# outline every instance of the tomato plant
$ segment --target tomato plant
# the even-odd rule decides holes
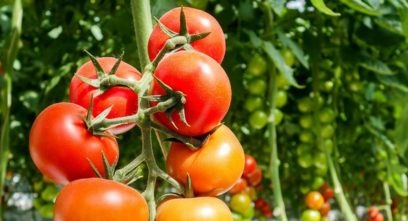
[[[213,132],[205,143],[196,150],[192,150],[187,146],[181,143],[177,142],[172,143],[168,154],[166,163],[168,173],[177,180],[182,183],[186,183],[187,178],[187,174],[190,176],[194,192],[198,195],[216,196],[226,192],[234,185],[241,176],[243,172],[245,163],[245,156],[241,145],[231,130],[227,126],[222,125]]]
[[[127,221],[134,220],[147,221],[149,217],[149,212],[147,204],[142,195],[135,189],[121,183],[110,180],[95,178],[88,178],[75,181],[65,186],[58,195],[55,203],[54,216],[54,221]]]
[[[193,198],[180,198],[170,199],[163,202],[158,206],[157,210],[156,221],[186,221],[197,220],[220,221],[232,221],[232,215],[227,205],[221,200],[217,198],[213,197],[195,197]]]
[[[96,175],[90,164],[90,161],[103,176],[105,175],[102,153],[105,155],[110,165],[118,161],[119,154],[118,145],[114,137],[110,133],[106,132],[104,136],[93,135],[88,129],[84,121],[88,111],[80,105],[62,102],[54,104],[46,108],[38,115],[33,124],[30,132],[29,141],[29,149],[31,157],[38,169],[46,176],[57,183],[64,184],[77,179],[91,177],[95,177]]]
[[[161,123],[167,127],[183,135],[190,136],[196,136],[201,135],[210,131],[220,124],[228,111],[231,101],[231,88],[228,76],[220,65],[211,58],[204,54],[193,51],[180,51],[164,58],[158,65],[154,74],[156,78],[160,80],[175,91],[180,91],[185,97],[186,101],[183,107],[187,124],[181,121],[178,111],[174,111],[169,118],[167,113],[159,112],[153,116]],[[152,87],[151,95],[165,95],[166,91],[155,81]]]
[[[122,86],[117,86],[106,88],[96,88],[80,79],[78,76],[85,77],[89,79],[98,79],[98,72],[104,71],[103,75],[107,78],[107,73],[110,73],[119,59],[112,57],[102,57],[97,59],[97,61],[103,70],[98,70],[93,63],[89,61],[80,66],[76,73],[73,77],[71,81],[69,93],[71,102],[78,104],[87,109],[89,108],[92,98],[93,100],[93,117],[98,115],[110,107],[112,108],[107,117],[108,118],[115,118],[127,116],[136,113],[138,109],[138,96],[132,89]],[[135,68],[125,62],[121,61],[115,72],[113,74],[118,77],[133,82],[138,81],[141,77],[140,72]],[[129,124],[125,125],[120,125],[110,129],[113,133],[118,134],[123,133],[131,128],[136,124]]]
[[[188,7],[183,7],[183,11],[185,15],[187,26],[186,30],[188,35],[208,33],[210,34],[204,38],[191,43],[191,47],[198,51],[199,51],[208,55],[214,59],[220,64],[223,60],[226,48],[224,33],[220,25],[214,17],[204,11]],[[161,29],[159,25],[156,25],[151,34],[148,43],[148,50],[150,59],[153,60],[170,37]],[[168,29],[176,33],[180,33],[180,7],[169,10],[159,18],[159,22]]]

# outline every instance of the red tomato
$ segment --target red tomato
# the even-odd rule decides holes
[[[138,109],[138,96],[132,89],[122,86],[115,86],[106,90],[101,94],[95,97],[94,96],[93,116],[96,116],[111,106],[112,108],[107,118],[116,118],[131,115],[136,113]],[[80,105],[88,109],[92,97],[98,90],[98,89],[84,82],[76,76],[74,76],[71,81],[70,88],[70,101]],[[141,78],[140,72],[132,66],[122,61],[115,72],[115,76],[135,82]],[[88,61],[78,69],[76,75],[80,75],[92,79],[97,79],[97,74],[96,69],[91,61]],[[118,59],[111,57],[102,57],[97,59],[105,73],[109,73]],[[121,125],[111,129],[112,133],[117,134],[123,133],[131,129],[136,124],[130,124],[126,125]]]
[[[101,174],[105,175],[102,157],[102,151],[106,156],[110,165],[118,160],[119,153],[117,141],[113,136],[107,133],[108,136],[96,136],[89,132],[83,118],[85,118],[87,113],[86,109],[76,104],[63,102],[54,104],[46,108],[38,115],[33,124],[30,132],[29,141],[29,149],[32,159],[39,170],[47,177],[57,183],[64,184],[76,179],[91,177],[95,177],[95,173],[91,167],[89,161],[93,163]]]
[[[206,133],[218,126],[227,113],[231,102],[231,87],[229,79],[227,75],[221,66],[207,55],[193,51],[180,51],[164,58],[159,64],[155,72],[155,76],[176,91],[180,91],[185,95],[186,101],[184,106],[187,125],[180,120],[179,114],[175,111],[172,116],[177,129],[172,125],[167,115],[163,112],[159,112],[154,115],[158,121],[167,127],[183,135],[190,136],[198,136]],[[155,81],[152,88],[152,95],[165,95],[164,89]]]
[[[167,200],[159,205],[157,209],[156,217],[155,221],[222,221],[232,221],[233,219],[232,214],[227,205],[221,200],[217,198],[213,197],[197,197],[193,198],[179,198],[171,199]]]
[[[378,213],[379,215],[379,211],[377,207],[373,206],[372,206],[368,209],[367,214],[370,219],[371,219],[377,216]]]
[[[141,194],[136,190],[121,183],[110,180],[95,178],[88,178],[75,181],[65,186],[57,196],[54,209],[54,221],[132,221],[136,220],[141,221],[147,221],[149,218],[149,212],[147,203]]]
[[[198,195],[216,196],[226,192],[234,185],[241,176],[244,168],[244,152],[240,143],[231,130],[227,126],[222,125],[213,133],[209,137],[206,143],[196,150],[192,150],[182,143],[176,142],[172,143],[169,152],[166,163],[168,173],[178,181],[185,184],[188,173],[191,179],[194,192]]]
[[[254,157],[248,154],[246,154],[245,157],[245,165],[244,169],[243,176],[246,177],[251,173],[257,168],[257,163]]]
[[[327,201],[334,197],[334,192],[333,187],[332,189],[328,183],[324,183],[320,188],[320,192],[323,196],[324,200]]]
[[[225,37],[221,26],[213,16],[204,11],[187,7],[182,7],[185,14],[187,25],[187,30],[189,35],[204,33],[210,33],[209,35],[202,39],[192,42],[191,45],[194,49],[210,56],[219,63],[221,63],[224,57],[226,49]],[[150,59],[153,60],[170,37],[162,31],[159,25],[155,25],[148,42],[148,50]],[[180,24],[179,20],[180,16],[180,7],[172,9],[163,15],[159,20],[164,26],[173,31],[179,33],[180,31]]]
[[[318,210],[322,207],[324,203],[324,199],[320,192],[314,191],[312,191],[308,193],[305,198],[305,202],[308,207],[308,208],[316,210]]]
[[[256,167],[254,171],[249,174],[248,174],[246,178],[249,185],[252,186],[257,186],[262,180],[263,175],[262,174],[262,170],[258,167]]]
[[[320,213],[322,217],[327,216],[331,209],[331,206],[329,202],[324,202],[324,203],[320,209],[319,210]]]
[[[241,192],[245,190],[247,186],[247,182],[246,179],[242,178],[239,178],[238,180],[228,192],[228,193],[233,194],[235,194]]]

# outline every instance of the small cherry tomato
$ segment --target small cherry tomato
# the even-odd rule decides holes
[[[228,192],[228,193],[233,194],[235,194],[241,192],[245,190],[247,186],[247,183],[246,179],[242,178],[240,178]]]
[[[258,110],[256,111],[251,113],[249,117],[249,123],[253,128],[257,129],[261,129],[267,125],[268,121],[268,114],[262,110]]]
[[[323,216],[327,216],[331,209],[331,206],[329,202],[325,202],[319,210],[319,211],[322,217]]]
[[[256,186],[261,183],[262,179],[262,171],[258,166],[254,171],[246,176],[247,181],[250,187],[251,186]]]
[[[320,212],[316,210],[309,209],[304,211],[303,211],[301,215],[301,219],[299,220],[304,221],[320,221],[321,217]]]
[[[248,194],[244,192],[239,192],[241,193],[234,194],[231,198],[230,202],[229,203],[232,210],[238,213],[242,214],[246,211],[247,211],[249,207],[251,207],[252,200]]]
[[[305,198],[305,202],[308,208],[315,210],[319,210],[323,205],[324,203],[324,199],[321,193],[317,191],[312,191],[308,193]]]
[[[260,76],[264,74],[266,72],[267,68],[267,62],[264,57],[262,57],[259,53],[255,53],[250,60],[248,64],[247,71],[248,74],[254,76]]]
[[[254,171],[257,167],[257,163],[255,158],[252,156],[248,154],[245,154],[245,164],[243,173],[243,177],[247,177],[247,175],[248,175]]]

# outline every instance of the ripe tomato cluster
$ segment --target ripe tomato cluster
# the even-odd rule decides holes
[[[365,221],[382,221],[384,220],[384,216],[383,215],[376,206],[371,206],[367,211],[367,212],[366,216]]]
[[[262,173],[254,160],[246,157],[240,142],[231,130],[221,123],[228,111],[231,101],[231,86],[227,75],[221,65],[225,52],[225,37],[220,25],[213,17],[204,11],[185,7],[170,10],[161,17],[151,33],[147,46],[151,63],[144,68],[143,74],[120,58],[106,57],[97,58],[89,54],[90,60],[79,67],[72,79],[69,90],[70,101],[53,104],[43,110],[36,118],[31,128],[29,146],[31,156],[36,166],[47,178],[63,187],[56,199],[54,210],[54,221],[100,220],[119,221],[136,220],[154,220],[158,221],[181,220],[204,220],[232,221],[232,214],[227,205],[216,197],[229,191],[243,176],[251,186],[255,186],[262,180]],[[165,157],[167,174],[159,168],[155,161],[150,141],[143,139],[142,152],[135,160],[119,170],[115,168],[119,158],[119,145],[116,137],[132,129],[136,125],[140,127],[143,133],[149,133],[154,128],[171,137],[168,153]],[[151,211],[155,206],[154,189],[156,178],[162,178],[175,186],[178,191],[177,196],[167,197],[158,205],[157,210]],[[147,164],[148,182],[143,195],[137,190],[126,185],[138,178],[138,166],[142,163]]]
[[[319,189],[319,191],[311,191],[307,193],[304,199],[307,209],[302,212],[301,217],[301,221],[320,221],[323,219],[328,219],[326,218],[331,209],[331,206],[330,201],[334,196],[334,192],[333,190],[328,183],[324,183]]]
[[[254,216],[257,209],[263,216],[267,218],[271,218],[273,214],[272,210],[269,204],[266,200],[262,198],[258,198],[256,192],[256,187],[259,186],[262,180],[262,170],[258,166],[256,160],[252,155],[246,154],[245,157],[245,165],[243,173],[241,177],[228,192],[230,197],[229,201],[229,205],[235,215],[234,220],[245,220],[252,219]]]

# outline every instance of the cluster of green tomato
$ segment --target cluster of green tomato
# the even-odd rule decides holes
[[[33,199],[33,205],[35,209],[39,213],[41,217],[46,218],[52,218],[53,216],[54,201],[59,191],[59,189],[56,184],[52,183],[52,182],[45,179],[41,179],[34,182],[33,182],[32,186],[33,190],[38,196]]]
[[[268,77],[267,73],[268,67],[268,61],[259,53],[255,53],[249,61],[247,67],[245,74],[245,78],[244,85],[249,95],[244,104],[244,109],[250,113],[249,118],[249,125],[254,129],[260,129],[264,128],[267,124],[269,120],[269,116],[268,111],[265,100],[267,89],[270,88],[268,84]],[[289,86],[282,75],[278,75],[276,85],[277,83],[278,89],[274,95],[275,103],[275,107],[271,114],[274,118],[275,125],[279,125],[283,118],[283,114],[280,109],[287,103],[287,94],[285,89]]]

